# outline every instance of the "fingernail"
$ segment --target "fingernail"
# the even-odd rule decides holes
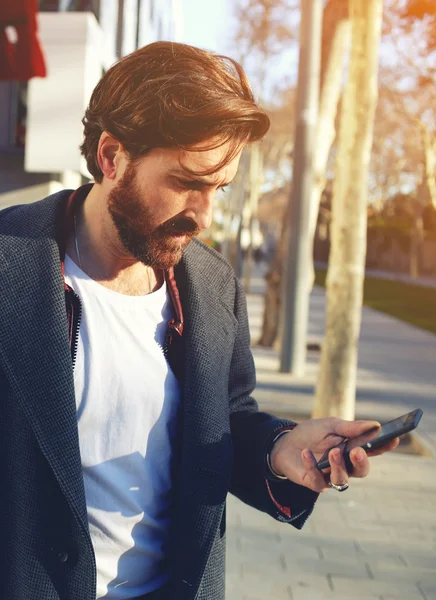
[[[305,459],[312,460],[312,454],[310,450],[304,450],[303,453]]]
[[[355,458],[357,461],[361,461],[364,460],[365,454],[364,450],[360,449],[355,451]]]
[[[341,455],[340,451],[334,451],[332,454],[332,458],[335,463],[339,464],[341,461]]]

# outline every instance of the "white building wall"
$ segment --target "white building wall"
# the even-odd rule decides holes
[[[123,21],[123,36],[121,50],[122,57],[136,50],[137,46],[137,37],[138,15],[138,8],[139,0],[124,0]]]
[[[100,0],[100,15],[99,22],[100,26],[103,31],[104,46],[103,55],[103,61],[106,70],[117,60],[117,34],[118,12],[118,0]]]
[[[181,37],[183,20],[180,0],[154,0],[156,7],[156,33],[160,39],[179,41]]]
[[[152,42],[157,41],[154,39],[153,30],[152,20],[153,12],[153,0],[140,0],[139,18],[138,47],[142,47]]]
[[[102,74],[102,52],[103,44],[102,33],[95,18],[91,13],[75,12],[41,13],[40,18],[40,37],[45,50],[48,76],[44,78],[34,78],[29,82],[27,127],[25,161],[25,170],[33,172],[59,172],[70,170],[87,174],[79,149],[82,139],[82,130],[81,121],[91,93]]]
[[[159,40],[176,41],[181,41],[183,30],[183,17],[181,7],[181,0],[140,0],[141,4],[140,9],[139,42],[139,47]]]

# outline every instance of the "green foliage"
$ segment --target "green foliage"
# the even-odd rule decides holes
[[[368,245],[376,243],[381,253],[388,249],[395,242],[404,252],[408,253],[410,248],[410,240],[415,227],[417,207],[414,195],[401,194],[397,194],[386,201],[381,212],[369,214],[368,219]],[[436,239],[436,210],[429,204],[421,209],[424,229],[423,233],[424,239]]]
[[[368,223],[367,240],[368,246],[377,245],[378,253],[382,254],[390,249],[394,242],[404,253],[408,253],[410,248],[411,230],[410,224],[404,222],[388,223],[379,220],[379,222]]]

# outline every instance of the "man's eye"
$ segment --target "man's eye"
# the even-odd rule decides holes
[[[186,189],[195,190],[199,190],[203,188],[203,184],[201,182],[197,181],[184,180],[178,179],[178,184],[182,187]]]
[[[205,185],[201,181],[193,180],[187,180],[177,179],[177,184],[186,189],[196,190],[200,190],[204,189]],[[222,192],[226,191],[226,190],[228,186],[226,185],[222,185],[224,186],[218,186],[220,187],[218,189]]]
[[[191,187],[192,183],[192,182],[184,180],[178,179],[177,178],[177,183],[183,187],[187,188]]]

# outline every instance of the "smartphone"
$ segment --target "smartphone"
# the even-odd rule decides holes
[[[350,451],[357,447],[361,447],[366,451],[384,446],[390,441],[416,428],[420,421],[423,413],[422,409],[416,409],[400,417],[368,431],[354,438],[346,439],[335,447],[339,448],[342,450],[348,472],[350,472],[354,469],[349,456]],[[332,447],[321,457],[317,464],[319,470],[325,469],[330,467],[328,455]]]

